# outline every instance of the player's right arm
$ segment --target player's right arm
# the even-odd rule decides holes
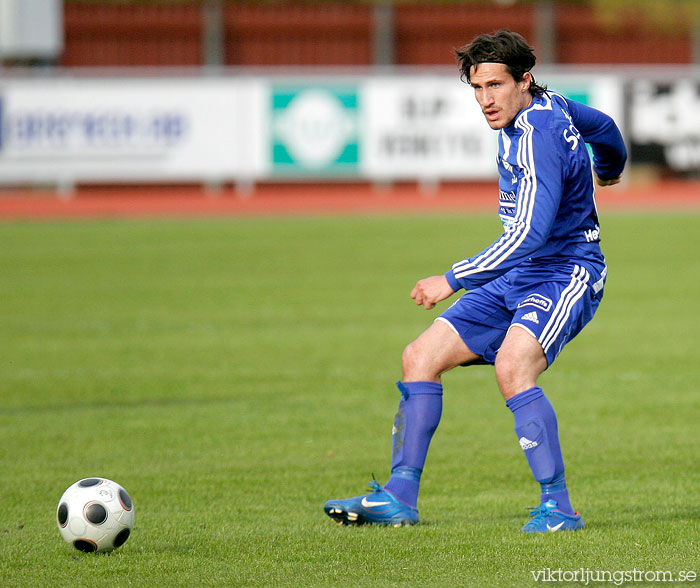
[[[409,295],[415,300],[417,305],[422,305],[426,309],[432,309],[436,304],[452,295],[455,291],[449,283],[445,275],[433,276],[419,280]]]
[[[460,289],[471,290],[493,280],[509,271],[530,257],[546,243],[559,207],[564,185],[564,159],[569,147],[562,136],[554,134],[549,125],[549,116],[546,111],[532,111],[524,119],[517,145],[519,168],[517,182],[513,189],[517,196],[511,222],[504,225],[504,231],[501,236],[475,256],[456,262],[445,276],[450,287],[456,292]]]

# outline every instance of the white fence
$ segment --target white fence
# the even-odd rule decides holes
[[[0,185],[49,184],[68,186],[82,182],[250,182],[301,179],[354,179],[374,181],[414,180],[427,182],[495,178],[496,134],[487,126],[470,90],[452,70],[393,70],[385,74],[339,73],[256,74],[226,69],[219,75],[129,75],[125,77],[103,74],[61,75],[43,78],[0,77]],[[619,123],[629,145],[645,158],[650,154],[682,172],[700,171],[700,76],[694,69],[682,77],[637,76],[611,70],[573,72],[559,69],[535,73],[552,89],[607,112]],[[668,119],[683,114],[684,123]],[[680,111],[672,106],[682,99]],[[658,126],[649,118],[661,117]]]

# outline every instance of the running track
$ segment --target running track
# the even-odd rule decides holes
[[[249,194],[241,194],[229,187],[216,192],[207,192],[199,187],[129,186],[82,188],[69,197],[62,197],[53,192],[0,189],[0,220],[171,217],[221,217],[338,215],[443,214],[495,211],[497,206],[496,182],[484,184],[443,185],[433,191],[423,192],[414,184],[397,185],[385,188],[361,184],[289,185],[261,185]],[[667,181],[658,183],[618,186],[597,189],[597,202],[601,211],[700,211],[700,181]]]

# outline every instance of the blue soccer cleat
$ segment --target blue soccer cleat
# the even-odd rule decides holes
[[[535,508],[529,514],[533,517],[527,524],[521,528],[521,531],[528,533],[545,533],[561,531],[574,531],[584,527],[584,523],[579,513],[571,515],[557,509],[558,505],[556,501],[550,499],[546,502]]]
[[[419,523],[418,510],[405,504],[388,491],[384,491],[376,479],[367,484],[373,489],[373,493],[342,500],[329,500],[324,506],[325,513],[340,525],[358,525],[367,524],[390,525],[397,527]]]

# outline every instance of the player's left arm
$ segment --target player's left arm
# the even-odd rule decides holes
[[[608,186],[620,183],[621,179],[621,176],[607,180],[604,180],[600,178],[597,174],[595,174],[596,182],[599,186]]]
[[[627,158],[627,153],[622,134],[612,118],[606,114],[598,110],[571,100],[566,99],[568,109],[575,125],[586,143],[590,144],[593,152],[593,166],[597,183],[602,187],[619,183]]]

